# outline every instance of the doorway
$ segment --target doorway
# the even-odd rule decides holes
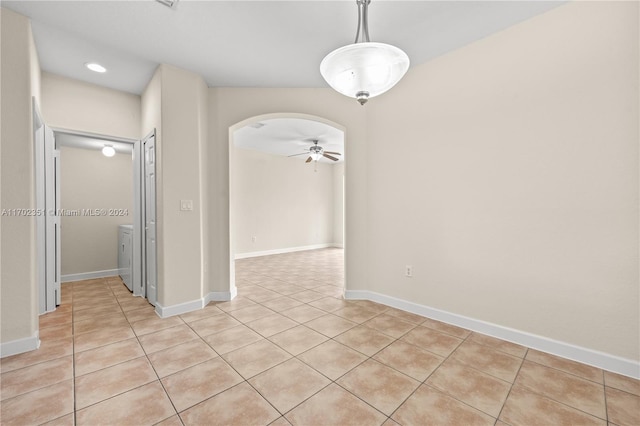
[[[237,284],[241,284],[243,271],[236,272],[236,266],[244,265],[246,259],[333,248],[337,248],[342,270],[344,270],[344,228],[345,130],[343,126],[320,117],[310,115],[286,113],[282,114],[270,114],[253,117],[231,126],[229,130],[229,156],[230,288],[232,295],[237,292]],[[342,294],[345,286],[343,271],[342,276]]]
[[[60,251],[62,282],[67,282],[121,275],[129,288],[133,291],[131,267],[132,262],[123,263],[123,254],[119,242],[121,238],[119,234],[120,227],[130,227],[128,234],[132,233],[134,223],[133,216],[134,197],[133,192],[134,179],[132,155],[133,142],[117,141],[107,136],[88,136],[55,129],[56,150],[60,153],[61,164],[60,171],[60,205],[59,216],[63,231]]]
[[[134,295],[148,298],[151,304],[155,304],[155,250],[148,256],[145,250],[145,210],[155,214],[155,172],[145,178],[144,173],[149,167],[143,155],[145,144],[153,147],[154,133],[142,140],[134,140],[65,129],[51,129],[43,122],[38,113],[34,113],[34,126],[36,158],[36,178],[37,208],[47,213],[37,220],[39,298],[40,302],[40,314],[53,311],[60,302],[60,284],[64,282],[124,274],[114,261],[120,249],[118,241],[118,224],[130,224],[132,234],[131,261],[128,272],[131,278],[131,290]],[[105,146],[109,146],[115,159],[105,158],[100,152]],[[72,185],[65,190],[59,184],[66,179]],[[153,290],[149,295],[146,289],[150,278],[153,283]],[[34,112],[38,109],[34,101]]]

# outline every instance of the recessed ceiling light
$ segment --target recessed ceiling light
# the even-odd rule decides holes
[[[100,73],[104,73],[107,71],[106,68],[99,64],[98,63],[88,62],[89,63],[85,63],[85,68],[86,66],[89,70]]]

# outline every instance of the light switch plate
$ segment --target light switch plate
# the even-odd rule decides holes
[[[181,200],[180,203],[180,210],[183,211],[192,211],[193,209],[193,201],[191,200]]]

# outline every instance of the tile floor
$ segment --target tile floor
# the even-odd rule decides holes
[[[167,319],[158,318],[149,304],[131,295],[117,277],[63,284],[62,304],[56,312],[40,317],[41,349],[1,360],[1,424],[117,425],[290,425],[429,425],[564,425],[640,425],[640,382],[368,301],[342,301],[342,250],[332,249],[236,261],[239,296],[231,302],[212,303],[203,310]]]

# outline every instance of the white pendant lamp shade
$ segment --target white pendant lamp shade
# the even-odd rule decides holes
[[[411,62],[405,52],[398,48],[388,44],[372,42],[362,42],[341,47],[328,54],[321,63],[320,70],[323,77],[333,89],[344,95],[358,99],[362,104],[368,99],[379,95],[387,91],[397,84],[407,71]]]
[[[354,44],[346,45],[331,52],[323,59],[320,65],[320,71],[322,76],[332,88],[342,94],[357,99],[362,106],[370,98],[377,96],[387,91],[397,84],[407,71],[410,64],[409,58],[405,52],[394,46],[383,43],[370,42],[368,30],[368,6],[371,0],[355,0],[358,7],[358,25]]]

